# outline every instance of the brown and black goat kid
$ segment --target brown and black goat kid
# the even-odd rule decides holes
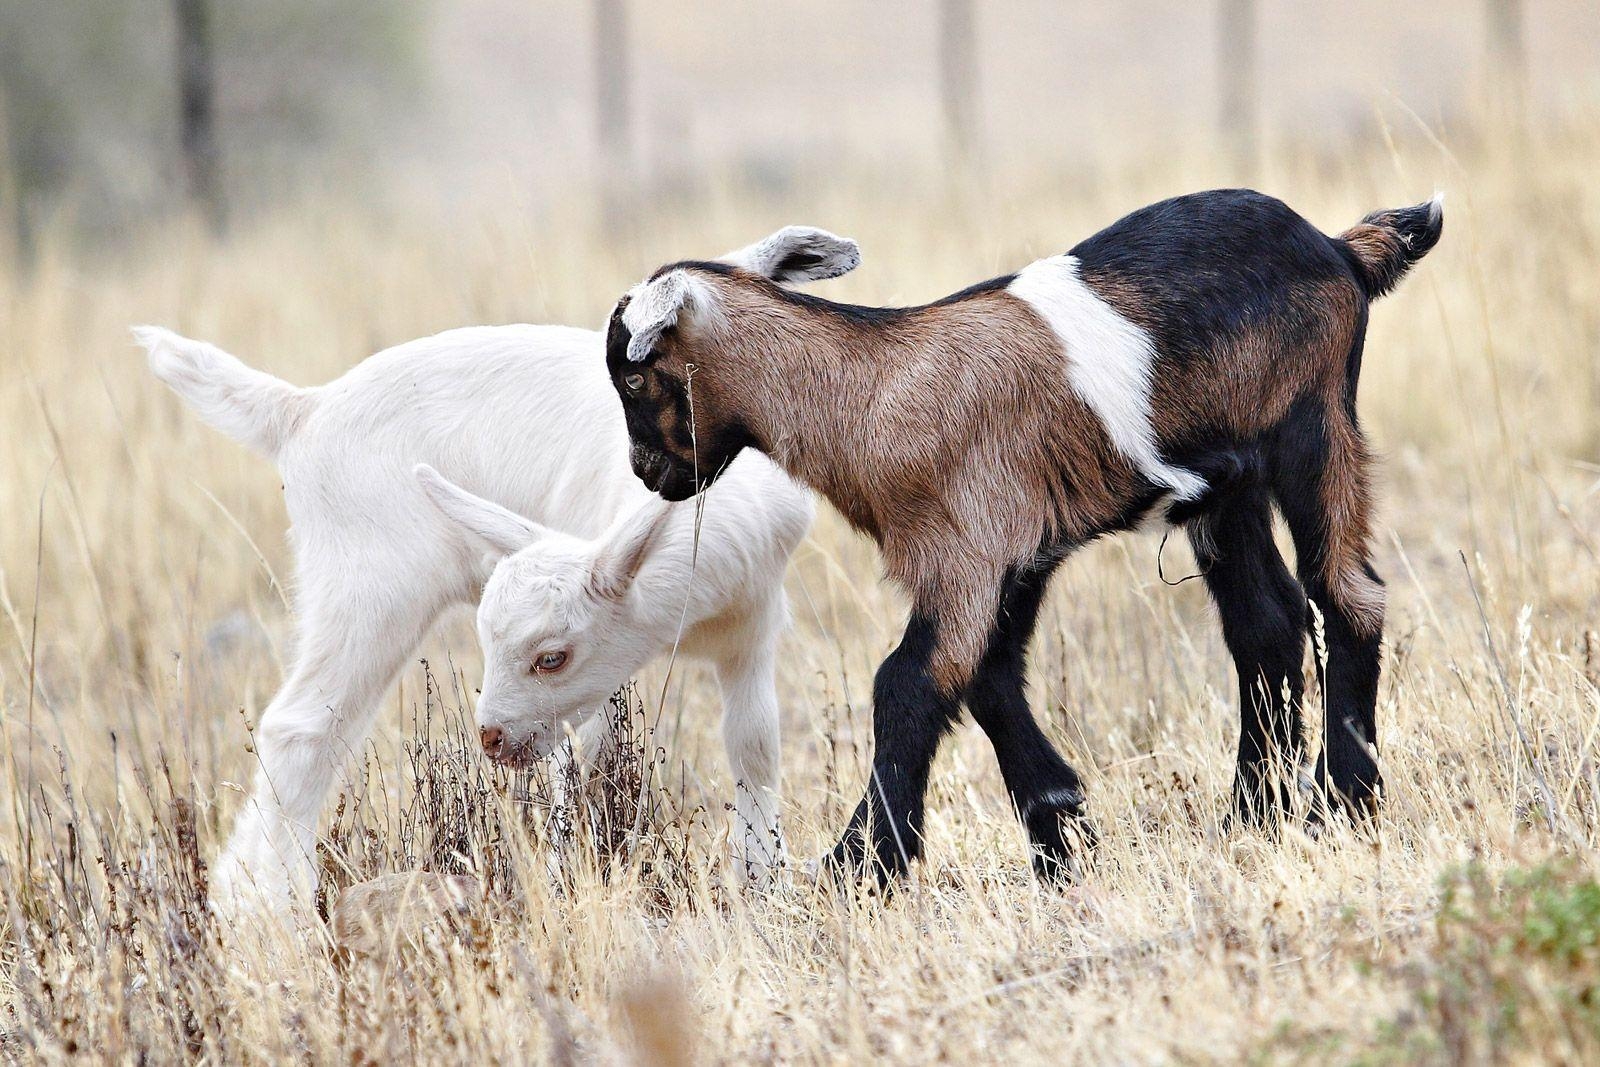
[[[1300,719],[1304,646],[1318,614],[1325,637],[1325,720],[1313,778],[1313,817],[1335,802],[1360,817],[1379,799],[1375,712],[1385,591],[1370,562],[1370,458],[1355,412],[1369,302],[1387,292],[1441,237],[1441,201],[1373,214],[1338,237],[1327,237],[1275,198],[1228,189],[1178,197],[1137,210],[1069,251],[917,308],[852,307],[790,291],[773,282],[834,276],[857,263],[855,244],[822,231],[791,228],[723,260],[666,265],[620,300],[610,321],[606,355],[631,436],[634,472],[667,499],[682,500],[711,484],[745,446],[765,452],[878,542],[888,574],[909,592],[913,606],[903,639],[875,676],[873,778],[831,860],[845,868],[898,874],[921,850],[926,785],[937,747],[965,704],[993,744],[1005,783],[1032,842],[1035,870],[1047,877],[1074,872],[1074,840],[1092,840],[1080,779],[1049,742],[1029,711],[1024,688],[1025,655],[1050,575],[1072,549],[1155,516],[1186,527],[1238,671],[1241,717],[1233,806],[1244,822],[1270,822],[1284,810],[1305,752]],[[1285,565],[1271,535],[1274,505],[1293,535],[1299,580]]]

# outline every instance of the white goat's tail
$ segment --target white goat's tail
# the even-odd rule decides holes
[[[146,349],[153,373],[187,402],[206,423],[274,460],[313,407],[313,393],[251,368],[214,345],[189,339],[158,326],[133,327],[134,339]]]

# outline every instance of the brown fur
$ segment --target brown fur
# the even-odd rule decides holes
[[[1334,240],[1351,263],[1368,297],[1375,299],[1392,290],[1412,266],[1436,245],[1442,233],[1442,199],[1437,197],[1428,203],[1407,208],[1388,209],[1372,213]]]
[[[1152,384],[1152,416],[1165,448],[1222,430],[1245,441],[1281,423],[1295,401],[1309,392],[1323,400],[1330,460],[1322,473],[1321,492],[1326,518],[1324,551],[1315,563],[1332,597],[1349,612],[1354,629],[1365,636],[1382,630],[1384,591],[1366,572],[1370,523],[1369,457],[1367,445],[1346,410],[1347,364],[1365,298],[1348,280],[1326,279],[1294,285],[1284,306],[1294,318],[1268,317],[1233,335],[1220,338],[1190,367],[1157,375]],[[1136,282],[1108,273],[1085,276],[1085,282],[1122,315],[1147,330],[1154,329],[1150,302]],[[1397,243],[1392,231],[1378,231]],[[1357,226],[1353,233],[1378,226]]]
[[[888,574],[940,620],[940,647],[934,670],[941,684],[958,691],[982,653],[1005,567],[1031,557],[1047,541],[1087,539],[1119,521],[1143,490],[1143,482],[1108,440],[1096,416],[1069,389],[1040,386],[1061,381],[1063,357],[1056,337],[1027,304],[1001,291],[985,292],[868,325],[829,312],[813,313],[776,297],[752,276],[705,276],[718,301],[720,315],[697,317],[662,345],[658,371],[683,380],[683,349],[695,352],[693,399],[698,423],[718,426],[736,412],[778,464],[823,493],[851,523],[879,541]],[[738,334],[717,329],[717,317],[738,320]]]
[[[1342,403],[1329,404],[1326,425],[1330,456],[1322,472],[1321,493],[1325,518],[1325,549],[1321,564],[1322,576],[1331,597],[1347,615],[1352,628],[1359,636],[1369,637],[1382,632],[1386,599],[1383,587],[1368,574],[1371,499],[1370,488],[1370,454],[1364,438],[1349,417]]]
[[[1393,287],[1405,269],[1407,248],[1404,240],[1388,221],[1387,213],[1381,213],[1364,220],[1339,236],[1359,262],[1361,271],[1371,279],[1374,295],[1380,295]]]
[[[1002,290],[984,290],[955,300],[865,319],[787,300],[762,278],[701,272],[711,306],[680,320],[678,334],[664,338],[653,371],[681,382],[692,376],[695,420],[702,433],[738,420],[782,467],[823,494],[850,522],[880,543],[887,571],[940,625],[934,668],[940,684],[959,692],[983,651],[1004,572],[1049,545],[1079,543],[1133,520],[1149,486],[1110,442],[1097,415],[1065,384],[1060,341],[1029,305]],[[1331,593],[1366,625],[1381,625],[1381,589],[1364,574],[1368,513],[1365,446],[1342,414],[1347,362],[1362,307],[1362,295],[1346,280],[1303,282],[1282,309],[1153,377],[1152,417],[1163,452],[1224,434],[1244,442],[1271,430],[1302,395],[1318,395],[1331,413],[1327,436],[1335,454],[1324,481],[1329,526],[1323,575]],[[1101,273],[1084,278],[1119,313],[1149,330],[1150,303],[1136,282]],[[675,440],[675,415],[665,403],[655,413],[667,441]],[[676,432],[678,458],[692,460],[690,444]]]
[[[1404,245],[1396,231],[1391,227],[1364,221],[1343,232],[1340,237],[1363,262],[1373,267],[1398,259],[1404,252]]]
[[[1152,418],[1164,449],[1195,440],[1213,438],[1219,429],[1242,441],[1266,432],[1282,420],[1295,400],[1309,391],[1334,398],[1344,387],[1345,367],[1361,305],[1361,295],[1345,282],[1329,280],[1309,282],[1291,287],[1285,314],[1260,320],[1236,334],[1216,338],[1202,358],[1182,368],[1167,367],[1152,380]],[[1135,282],[1110,273],[1085,273],[1083,281],[1120,314],[1149,332],[1155,329],[1150,301]]]
[[[645,294],[661,317],[633,334],[614,324],[606,355],[629,421],[635,471],[669,500],[687,499],[745,447],[755,447],[822,494],[880,545],[888,574],[913,596],[905,639],[874,676],[874,780],[830,861],[850,868],[867,859],[893,873],[916,855],[927,775],[940,737],[964,703],[992,741],[1043,876],[1075,870],[1063,820],[1082,818],[1082,784],[1027,713],[1022,666],[1050,575],[1063,555],[1089,539],[1128,527],[1159,508],[1168,522],[1187,524],[1239,675],[1241,723],[1234,809],[1253,823],[1288,800],[1293,787],[1267,766],[1274,748],[1298,753],[1299,684],[1261,702],[1254,681],[1300,678],[1308,597],[1327,619],[1326,726],[1317,782],[1357,811],[1369,809],[1382,787],[1373,752],[1384,590],[1369,565],[1370,459],[1354,413],[1367,309],[1440,239],[1440,200],[1370,216],[1342,238],[1326,238],[1281,203],[1247,190],[1219,190],[1149,205],[1074,246],[1067,263],[1040,264],[1039,270],[1071,272],[1144,337],[1082,306],[1083,294],[1036,287],[1040,274],[995,279],[918,309],[861,308],[803,297],[726,265],[683,262],[664,269],[686,272]],[[1273,512],[1285,518],[1296,543],[1298,583],[1273,545]],[[625,369],[637,364],[656,380],[647,399]],[[685,440],[692,391],[698,440]]]

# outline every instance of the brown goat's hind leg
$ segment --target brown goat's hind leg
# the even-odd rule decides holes
[[[1028,832],[1034,870],[1041,879],[1068,881],[1082,873],[1077,845],[1092,846],[1096,838],[1093,826],[1084,816],[1084,792],[1080,778],[1046,737],[1029,709],[1025,688],[1026,655],[1053,564],[1041,567],[1014,570],[1007,577],[989,645],[966,693],[966,704],[994,747],[1001,772],[1015,809]]]
[[[1322,615],[1326,659],[1317,658],[1325,705],[1323,749],[1314,774],[1320,800],[1340,804],[1355,818],[1373,813],[1382,789],[1377,757],[1376,708],[1384,608],[1384,585],[1370,564],[1367,450],[1348,403],[1307,401],[1296,407],[1280,431],[1273,491],[1294,539],[1300,577],[1310,600]]]
[[[873,700],[874,758],[867,790],[828,861],[839,872],[854,876],[873,874],[882,885],[905,872],[910,862],[921,854],[926,790],[936,749],[960,713],[958,695],[947,691],[936,679],[933,664],[938,644],[936,623],[929,617],[914,611],[901,642],[880,667],[875,677]]]

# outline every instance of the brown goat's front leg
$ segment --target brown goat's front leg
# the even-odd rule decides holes
[[[880,667],[875,677],[873,701],[874,755],[871,776],[864,795],[829,861],[838,872],[856,875],[874,874],[881,884],[905,872],[911,860],[921,855],[925,798],[932,763],[940,743],[959,715],[959,688],[936,677],[935,662],[941,651],[937,621],[921,612],[913,612],[901,642]]]
[[[987,649],[964,696],[968,708],[993,745],[1002,775],[1016,812],[1027,830],[1035,873],[1047,881],[1072,881],[1082,870],[1081,849],[1093,846],[1097,834],[1084,813],[1085,797],[1081,779],[1045,735],[1030,710],[1025,689],[1026,655],[1054,563],[1015,568],[1007,577]]]

